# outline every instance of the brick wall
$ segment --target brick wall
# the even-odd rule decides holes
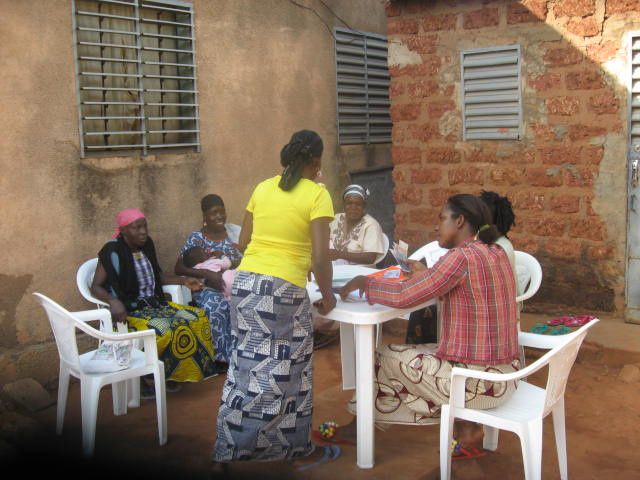
[[[625,31],[640,29],[640,2],[632,0],[416,1],[406,0],[387,3],[391,82],[390,89],[391,104],[397,235],[417,246],[433,239],[439,210],[449,195],[494,190],[511,198],[518,220],[510,236],[516,248],[533,254],[543,263],[543,286],[535,298],[538,308],[550,310],[561,304],[575,310],[623,310],[624,288],[626,227],[626,175],[627,109]],[[459,50],[513,44],[522,45],[524,138],[517,141],[462,141]]]

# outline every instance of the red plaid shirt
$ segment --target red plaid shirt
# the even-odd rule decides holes
[[[518,357],[516,286],[513,272],[506,253],[496,245],[487,245],[479,241],[471,241],[458,248],[452,249],[437,262],[432,268],[414,275],[408,280],[401,282],[385,279],[367,278],[366,293],[368,301],[400,308],[415,306],[436,297],[441,297],[441,337],[436,356],[446,360],[479,365],[496,365],[509,363]]]

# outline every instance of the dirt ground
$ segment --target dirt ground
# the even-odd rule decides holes
[[[165,446],[158,446],[155,402],[143,401],[139,409],[130,409],[127,415],[116,417],[112,415],[111,393],[108,388],[102,392],[97,429],[95,456],[91,462],[80,459],[81,443],[79,384],[72,382],[63,435],[55,436],[55,406],[32,415],[35,422],[28,431],[7,439],[14,455],[5,459],[5,465],[13,463],[20,475],[64,475],[68,478],[122,476],[126,478],[134,477],[211,479],[210,456],[214,440],[217,406],[224,378],[219,376],[197,384],[186,384],[181,392],[167,394],[169,438]],[[592,344],[585,344],[571,374],[566,393],[567,438],[570,477],[578,479],[623,479],[640,478],[640,456],[634,453],[633,446],[640,443],[640,403],[638,397],[640,383],[625,383],[617,378],[622,365],[640,362],[640,354],[601,348]],[[343,447],[342,456],[335,461],[296,475],[288,464],[254,463],[231,469],[228,478],[281,479],[291,478],[312,479],[401,479],[434,480],[439,478],[438,456],[439,426],[392,426],[385,431],[376,430],[376,466],[368,471],[357,468],[355,447]],[[344,407],[353,392],[341,390],[339,344],[335,343],[315,353],[314,427],[330,418],[344,425],[352,419]],[[519,479],[524,477],[519,439],[509,432],[501,432],[498,450],[478,459],[454,462],[453,479]],[[547,417],[544,426],[543,479],[559,478],[551,419]],[[385,335],[385,341],[399,341],[402,337],[392,332]],[[529,380],[539,385],[546,377],[546,371]],[[528,358],[528,363],[535,360],[535,355]]]

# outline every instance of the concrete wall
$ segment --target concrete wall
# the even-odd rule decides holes
[[[640,29],[640,2],[621,0],[514,0],[474,1],[395,1],[387,4],[390,59],[395,192],[398,235],[420,244],[432,239],[438,211],[449,195],[462,192],[477,193],[483,189],[497,191],[511,198],[517,217],[517,226],[510,235],[516,248],[534,253],[543,265],[544,281],[534,300],[544,309],[582,312],[591,310],[622,311],[624,306],[627,176],[627,48],[625,32]],[[524,137],[517,141],[462,141],[459,51],[464,49],[516,44],[522,45]]]
[[[114,230],[114,215],[122,208],[137,206],[146,211],[163,268],[172,269],[176,254],[187,233],[200,226],[199,200],[205,193],[220,193],[226,201],[230,222],[240,223],[250,193],[257,182],[280,171],[278,153],[293,131],[303,128],[317,129],[325,141],[324,172],[329,189],[335,194],[347,183],[347,171],[390,162],[389,146],[340,148],[337,144],[334,43],[324,24],[310,11],[283,0],[194,0],[202,153],[194,154],[80,159],[78,131],[70,0],[0,0],[0,41],[4,70],[0,80],[0,103],[3,113],[0,117],[0,204],[2,208],[0,247],[0,383],[29,376],[46,383],[57,375],[57,355],[46,316],[32,299],[31,292],[40,291],[72,310],[91,307],[78,294],[74,276],[81,262],[95,255]],[[381,0],[325,1],[350,27],[385,34],[386,18]],[[344,25],[316,0],[299,1],[314,8],[330,27]]]

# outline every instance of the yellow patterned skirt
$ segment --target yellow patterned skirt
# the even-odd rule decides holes
[[[152,329],[156,332],[156,339],[159,358],[164,363],[166,380],[171,380],[179,382],[196,382],[213,375],[215,371],[214,360],[214,351],[208,318],[203,309],[168,302],[167,306],[153,307],[146,307],[129,313],[127,318],[130,328],[137,331],[141,330]]]

